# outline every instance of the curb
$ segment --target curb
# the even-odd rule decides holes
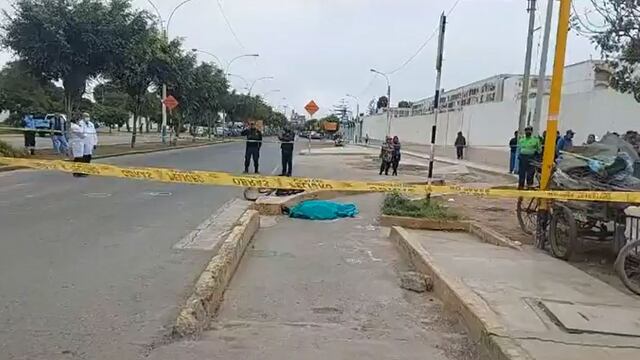
[[[166,151],[194,148],[216,145],[221,144],[233,142],[230,140],[223,140],[216,142],[193,145],[186,145],[171,147],[171,146],[164,148],[143,150],[110,154],[106,155],[97,155],[93,157],[94,160],[98,159],[102,159],[118,157],[141,154],[152,153]],[[0,164],[0,173],[22,169],[28,169],[28,167],[10,165],[2,166]]]
[[[257,211],[262,215],[282,215],[282,207],[291,207],[302,201],[320,199],[326,200],[333,199],[337,197],[362,194],[366,194],[369,192],[330,190],[317,190],[315,191],[308,191],[288,196],[261,196],[255,201],[251,208]]]
[[[196,282],[193,293],[188,299],[181,309],[173,329],[173,334],[178,337],[197,335],[208,325],[210,319],[217,310],[222,301],[224,292],[236,269],[242,257],[247,246],[259,228],[260,222],[260,217],[258,212],[254,210],[247,210],[240,218],[235,226],[222,244],[217,253],[211,260]]]
[[[177,150],[191,148],[196,148],[226,143],[232,142],[228,140],[223,140],[223,141],[192,145],[170,146],[164,148],[154,149],[140,150],[136,151],[126,152],[104,155],[98,155],[92,158],[95,159],[103,159],[107,158],[120,157],[129,155],[133,155],[150,153],[166,151]]]
[[[378,223],[382,226],[439,231],[462,231],[467,232],[477,237],[483,242],[498,246],[511,248],[518,251],[522,251],[522,246],[492,229],[482,225],[474,221],[462,220],[438,220],[385,215],[381,215]]]
[[[379,218],[379,224],[382,226],[386,226],[390,227],[395,226],[399,226],[404,228],[417,229],[422,229],[444,231],[463,231],[468,232],[471,224],[471,221],[459,220],[439,220],[424,218],[417,218],[389,215],[381,215]]]
[[[406,230],[400,227],[394,226],[391,230],[389,237],[397,247],[403,256],[407,258],[417,271],[430,276],[433,281],[433,290],[443,303],[446,309],[460,316],[467,328],[471,337],[480,344],[481,358],[496,360],[533,360],[531,356],[514,342],[508,335],[505,328],[501,325],[494,313],[482,298],[472,291],[460,280],[444,272],[433,264],[431,255],[419,242],[412,240]]]

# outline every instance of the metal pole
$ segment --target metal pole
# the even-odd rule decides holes
[[[548,54],[549,42],[553,12],[553,6],[554,0],[548,0],[544,30],[541,56],[539,68],[537,91],[533,121],[533,134],[537,136],[540,132],[541,111],[543,103],[545,88],[546,90],[546,69]]]
[[[561,97],[567,41],[571,8],[571,0],[560,0],[560,5],[556,40],[556,44],[550,95],[547,122],[547,133],[545,138],[541,180],[540,189],[544,190],[548,189],[555,156],[556,135],[558,126],[558,119],[560,111]],[[536,247],[543,248],[546,241],[546,228],[548,216],[549,200],[540,200],[539,205],[539,210],[537,218]]]
[[[387,79],[388,87],[387,96],[388,100],[387,107],[387,129],[386,136],[390,136],[391,124],[391,114],[390,110],[391,106],[391,88],[390,83],[388,77]]]
[[[527,10],[529,13],[529,19],[528,32],[525,57],[525,65],[522,85],[521,102],[518,127],[518,134],[524,134],[524,129],[526,125],[528,98],[530,74],[532,52],[535,18],[535,10],[536,0],[528,0],[529,5]]]
[[[434,102],[434,123],[432,127],[431,138],[429,167],[428,172],[428,184],[431,186],[433,174],[433,168],[435,156],[435,147],[438,115],[439,111],[440,95],[441,72],[442,68],[443,52],[444,40],[446,24],[446,17],[443,12],[441,15],[437,55],[436,64],[436,72],[437,70],[436,78]],[[429,199],[430,194],[426,195]]]
[[[162,116],[161,135],[162,143],[164,144],[166,143],[167,129],[167,109],[165,104],[165,100],[167,96],[167,88],[166,83],[162,83]],[[168,43],[168,35],[166,27],[163,31],[164,40]]]

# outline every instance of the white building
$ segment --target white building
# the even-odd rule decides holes
[[[438,118],[436,144],[440,146],[452,146],[457,132],[462,131],[470,147],[468,157],[473,160],[475,149],[497,149],[500,164],[504,164],[503,153],[508,151],[507,144],[518,126],[522,80],[522,75],[501,74],[444,92],[441,106],[442,112]],[[559,127],[561,132],[571,129],[577,133],[574,140],[577,144],[585,141],[588,134],[602,135],[608,131],[623,133],[629,130],[640,130],[640,104],[636,102],[631,94],[620,93],[608,87],[610,75],[606,65],[601,61],[588,60],[565,67]],[[430,142],[431,130],[434,120],[432,103],[433,97],[414,102],[411,114],[403,117],[393,117],[390,126],[392,135],[398,135],[404,143],[426,144]],[[364,117],[363,132],[373,139],[383,139],[387,130],[386,114]],[[528,107],[529,114],[533,113],[538,79],[534,77],[531,84]],[[542,111],[542,127],[544,128],[547,115],[550,79],[548,77]],[[490,162],[491,155],[484,150],[477,160]]]

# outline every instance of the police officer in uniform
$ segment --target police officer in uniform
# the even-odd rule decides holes
[[[289,125],[286,125],[284,131],[279,138],[281,142],[281,147],[282,169],[281,176],[292,176],[292,161],[294,146],[295,135]]]
[[[245,152],[244,173],[248,173],[249,166],[252,158],[253,159],[254,169],[256,174],[259,173],[259,156],[260,150],[262,143],[262,133],[255,127],[255,122],[250,122],[250,128],[242,131],[241,135],[246,137],[246,148]]]

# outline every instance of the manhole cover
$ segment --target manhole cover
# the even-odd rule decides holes
[[[604,305],[588,305],[559,302],[548,300],[542,300],[541,304],[567,331],[575,333],[597,333],[640,337],[640,308],[623,307]]]
[[[84,196],[92,198],[106,198],[111,196],[113,194],[107,193],[85,193]]]
[[[170,196],[173,194],[170,192],[146,192],[145,194],[149,195],[150,196],[161,197],[165,197]]]

